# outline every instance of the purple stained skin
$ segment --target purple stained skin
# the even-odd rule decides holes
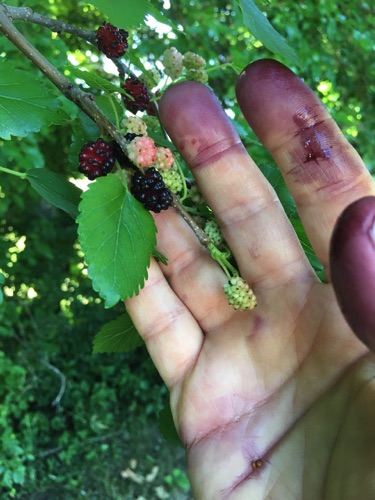
[[[330,252],[331,279],[339,304],[348,323],[360,339],[375,352],[375,197],[369,196],[355,201],[346,208],[338,219],[332,236]]]
[[[258,137],[272,153],[287,152],[292,160],[289,171],[282,173],[296,183],[307,184],[312,182],[325,188],[341,182],[344,175],[354,180],[362,171],[362,165],[358,156],[343,139],[338,128],[332,121],[329,114],[312,90],[306,86],[304,82],[285,66],[275,60],[260,60],[249,65],[241,74],[237,87],[237,97],[243,113]],[[375,198],[366,198],[350,206],[339,219],[332,241],[331,252],[332,280],[339,303],[350,326],[362,341],[375,351]],[[184,82],[172,86],[161,98],[160,114],[167,131],[192,169],[204,167],[216,159],[233,152],[246,154],[237,134],[213,93],[204,85],[194,82]]]
[[[315,94],[301,79],[285,66],[275,60],[264,59],[249,64],[241,74],[236,89],[238,102],[245,117],[260,140],[270,151],[277,161],[287,157],[289,167],[285,166],[283,173],[287,181],[299,184],[332,185],[339,183],[343,176],[342,165],[350,164],[350,176],[360,172],[362,167],[359,157],[351,152],[350,145],[343,140],[341,133],[332,120],[328,112]]]
[[[237,133],[221,106],[219,101],[209,88],[197,82],[184,82],[173,85],[161,98],[160,109],[160,117],[168,133],[179,150],[192,169],[202,168],[223,156],[233,152],[246,153]]]

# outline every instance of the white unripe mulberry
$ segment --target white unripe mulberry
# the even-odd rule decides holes
[[[220,228],[218,224],[215,220],[208,220],[205,225],[204,227],[204,231],[210,239],[215,246],[216,246],[220,245],[223,241],[223,237]]]
[[[202,83],[204,84],[208,82],[208,76],[207,72],[203,69],[189,69],[186,73],[186,79]]]
[[[143,135],[143,136],[147,135],[147,126],[145,122],[139,117],[134,115],[135,116],[130,116],[122,120],[121,124],[126,133],[133,133],[137,135]]]
[[[197,69],[202,69],[205,67],[206,63],[205,59],[198,55],[198,54],[191,52],[186,52],[183,57],[183,64],[185,68],[189,70],[192,69],[199,70]]]
[[[177,170],[173,169],[166,169],[168,170],[164,170],[160,171],[160,173],[166,186],[171,192],[176,194],[182,191],[183,189],[183,182],[180,174]]]
[[[257,304],[255,295],[248,284],[239,276],[237,276],[232,278],[222,286],[230,304],[237,310],[243,310],[254,309]]]
[[[173,164],[174,164],[174,160],[172,152],[169,148],[163,147],[159,146],[161,147],[157,147],[157,154],[156,161],[154,166],[160,171],[166,170],[172,168]]]
[[[169,76],[173,79],[175,79],[181,76],[183,67],[183,55],[174,47],[170,47],[164,51],[162,60],[164,67],[165,74]]]

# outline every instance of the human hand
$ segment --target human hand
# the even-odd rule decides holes
[[[194,498],[206,500],[231,499],[366,499],[375,497],[375,358],[349,327],[340,310],[332,285],[319,283],[274,192],[245,150],[217,100],[207,88],[199,84],[190,82],[174,85],[163,97],[160,104],[161,119],[167,131],[191,168],[208,203],[213,210],[239,267],[240,273],[251,285],[257,295],[258,307],[252,311],[236,312],[228,304],[222,288],[226,278],[220,267],[215,264],[179,215],[172,209],[156,216],[159,249],[169,258],[168,267],[151,262],[148,281],[138,296],[127,301],[126,306],[154,362],[170,391],[173,417],[181,439],[186,447],[188,467]],[[339,215],[352,201],[375,194],[374,182],[356,152],[352,149],[315,95],[293,73],[276,61],[265,60],[252,63],[241,76],[237,87],[239,104],[255,133],[272,154],[283,174],[313,248],[329,274],[329,254],[332,232]],[[374,294],[367,304],[368,317],[357,321],[360,305],[351,309],[347,284],[358,294],[374,292],[374,281],[369,281],[375,258],[373,245],[364,235],[370,234],[375,211],[373,198],[366,200],[371,216],[365,227],[347,212],[332,244],[332,270],[340,298],[358,335],[363,331],[370,347],[375,315]],[[351,261],[357,247],[344,228],[348,226],[366,251],[355,253],[362,261]]]

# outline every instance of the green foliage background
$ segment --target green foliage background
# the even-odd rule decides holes
[[[160,411],[168,402],[168,396],[143,346],[129,353],[92,354],[92,339],[102,326],[123,312],[121,304],[108,311],[93,290],[83,264],[74,220],[42,199],[29,183],[0,172],[0,264],[3,301],[0,312],[0,497],[41,499],[48,498],[132,499],[142,495],[147,498],[158,498],[161,487],[174,499],[190,498],[181,449],[161,439],[155,424]],[[321,97],[351,143],[357,148],[371,172],[375,170],[374,105],[375,78],[374,49],[375,20],[369,2],[350,0],[338,4],[332,0],[322,1],[262,0],[257,5],[298,56],[301,65],[272,53],[259,42],[244,24],[239,2],[226,0],[210,1],[180,0],[163,1],[153,0],[152,8],[159,21],[164,19],[173,29],[156,30],[141,22],[143,11],[120,12],[132,36],[129,51],[146,62],[157,65],[166,47],[175,45],[181,52],[194,51],[207,60],[210,78],[209,83],[233,118],[238,131],[258,164],[270,163],[270,158],[242,118],[236,103],[234,88],[238,72],[251,61],[265,57],[274,57],[291,66]],[[43,167],[66,177],[73,175],[69,163],[71,138],[77,131],[77,111],[46,82],[61,102],[67,117],[58,124],[10,141],[0,141],[0,165],[21,172]],[[102,59],[92,46],[70,35],[57,36],[40,26],[17,23],[18,27],[44,55],[64,72],[68,53],[87,68],[106,78],[113,78],[104,72]],[[107,18],[93,6],[77,0],[31,0],[26,4],[39,12],[87,29],[95,29]],[[34,78],[42,80],[42,76],[4,37],[0,35],[0,58]],[[156,465],[160,470],[152,481],[139,483],[123,476],[130,463],[139,477],[145,477]],[[94,4],[102,8],[117,3],[101,1]],[[22,1],[11,1],[9,5],[24,5]],[[119,2],[130,9],[131,2]],[[145,9],[151,5],[144,0]]]

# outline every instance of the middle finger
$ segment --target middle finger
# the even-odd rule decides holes
[[[212,92],[206,86],[193,82],[184,82],[171,87],[163,96],[160,103],[160,115],[167,132],[191,169],[205,198],[215,214],[226,240],[234,254],[242,276],[256,288],[281,285],[293,279],[311,279],[312,271],[307,259],[273,189],[248,155],[237,133]]]

